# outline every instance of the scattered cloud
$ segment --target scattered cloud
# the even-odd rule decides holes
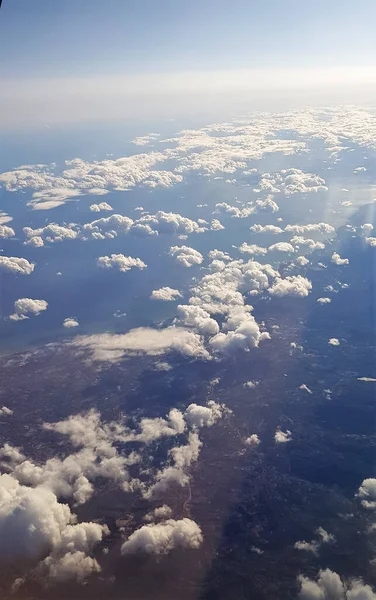
[[[121,254],[113,254],[110,256],[102,256],[97,259],[97,265],[102,268],[111,268],[115,267],[122,272],[127,272],[133,268],[144,269],[148,266],[139,258],[135,258]]]
[[[288,276],[283,279],[278,277],[273,284],[269,289],[269,293],[273,296],[277,296],[281,297],[286,296],[290,296],[307,297],[312,288],[312,283],[306,278],[300,275],[296,276]]]
[[[331,338],[328,340],[328,344],[334,346],[338,346],[340,345],[340,341],[336,338]]]
[[[376,595],[370,586],[365,584],[361,579],[350,579],[345,582],[341,580],[340,576],[335,572],[327,569],[325,570],[320,570],[317,581],[308,578],[304,576],[299,576],[298,581],[300,585],[300,590],[298,596],[299,600],[376,600]]]
[[[169,327],[164,329],[140,328],[134,329],[124,334],[111,334],[109,333],[78,337],[72,343],[79,347],[87,347],[91,352],[94,360],[115,362],[127,354],[139,354],[160,355],[170,351],[175,351],[187,356],[208,359],[209,355],[202,343],[201,337],[192,331],[179,327]]]
[[[349,264],[349,259],[347,258],[341,258],[341,257],[338,253],[334,252],[331,259],[333,263],[340,266]]]
[[[17,274],[25,275],[29,275],[33,272],[35,267],[34,263],[30,263],[27,259],[23,258],[16,257],[0,256],[0,271],[2,270]]]
[[[286,432],[281,431],[283,430],[277,429],[275,433],[274,438],[276,444],[285,443],[286,443],[292,440],[292,434],[290,430],[286,430]]]
[[[63,326],[66,328],[74,328],[79,326],[79,322],[75,319],[71,317],[67,317],[63,322]]]
[[[94,204],[90,205],[90,211],[95,212],[108,211],[112,211],[113,209],[110,204],[109,204],[106,202],[102,202],[98,204]]]
[[[249,446],[257,446],[260,444],[260,440],[258,435],[257,434],[253,434],[251,435],[245,439],[245,444]]]
[[[179,520],[169,519],[161,523],[144,525],[139,529],[133,532],[123,544],[121,548],[122,555],[144,552],[148,554],[164,555],[167,554],[176,548],[197,549],[201,546],[203,539],[202,533],[200,527],[193,520],[186,518]]]
[[[170,248],[170,255],[175,257],[175,260],[180,263],[184,266],[189,268],[195,265],[199,265],[203,262],[203,258],[202,254],[198,251],[190,247],[184,245],[182,246],[174,246]]]
[[[1,225],[1,220],[0,222],[0,239],[8,239],[15,236],[15,232],[14,229],[6,225],[2,224]]]
[[[160,300],[170,302],[168,301],[173,301],[177,299],[182,297],[182,294],[176,289],[175,289],[168,287],[163,287],[156,290],[153,290],[151,295],[151,299],[156,300]]]
[[[40,314],[40,312],[47,310],[48,304],[49,303],[44,300],[26,298],[22,298],[15,301],[14,306],[14,313],[9,316],[10,319],[14,321],[28,319],[30,315],[36,316]]]
[[[331,298],[325,297],[321,297],[317,299],[316,302],[322,305],[331,303]]]

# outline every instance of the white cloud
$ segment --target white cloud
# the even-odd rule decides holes
[[[301,236],[294,236],[290,241],[295,247],[296,245],[299,250],[301,246],[305,247],[312,251],[317,250],[321,250],[325,248],[325,244],[321,242],[315,241],[313,239],[309,238],[305,238]]]
[[[0,238],[3,239],[8,239],[15,236],[15,232],[14,229],[8,226],[1,224],[1,220],[0,222]]]
[[[219,331],[219,326],[216,320],[212,319],[207,311],[199,306],[189,305],[180,305],[177,307],[178,319],[180,323],[187,327],[194,327],[200,334],[211,335],[216,335]]]
[[[249,244],[245,242],[243,242],[239,248],[240,253],[246,253],[252,255],[266,255],[268,251],[268,249],[263,247],[261,247],[255,244]]]
[[[361,228],[362,230],[367,231],[372,231],[374,228],[372,224],[370,223],[366,223],[361,226]]]
[[[112,239],[120,233],[125,234],[129,231],[134,222],[131,218],[118,214],[114,214],[108,217],[104,217],[83,225],[81,234],[84,240],[86,235],[94,239],[103,239],[108,238]]]
[[[322,222],[314,224],[297,225],[299,224],[291,225],[286,225],[284,231],[294,233],[298,235],[302,235],[305,233],[317,232],[321,234],[330,234],[335,232],[335,228],[327,223]]]
[[[311,542],[303,541],[299,541],[294,544],[295,549],[304,551],[311,552],[316,555],[318,555],[320,549],[323,544],[331,544],[335,543],[336,539],[334,535],[330,534],[324,529],[320,527],[316,530],[316,534],[319,539],[317,540],[312,540]]]
[[[340,341],[336,338],[330,338],[328,342],[328,344],[334,346],[338,346],[340,345]]]
[[[109,333],[86,336],[76,338],[72,343],[77,346],[86,347],[91,350],[94,360],[105,361],[117,361],[125,355],[142,353],[152,355],[161,355],[168,351],[176,351],[188,356],[207,359],[210,356],[203,346],[200,336],[193,332],[179,327],[169,327],[164,329],[140,328],[134,329],[124,334],[109,334]]]
[[[257,434],[253,434],[251,435],[245,439],[245,444],[249,446],[256,446],[260,444],[260,440],[258,435]]]
[[[376,509],[376,478],[366,478],[362,483],[359,489],[357,494],[362,500],[362,505],[367,508]]]
[[[15,301],[14,306],[14,314],[10,315],[9,318],[14,321],[29,318],[27,315],[32,315],[36,316],[41,312],[47,310],[48,304],[49,303],[44,300],[26,298],[22,298]]]
[[[175,257],[176,261],[182,264],[186,267],[191,267],[194,265],[199,265],[203,262],[203,258],[202,254],[198,251],[190,247],[184,245],[182,246],[174,246],[170,248],[170,255]]]
[[[298,580],[301,586],[298,596],[299,600],[376,600],[376,595],[369,585],[365,585],[361,579],[350,579],[345,582],[343,582],[338,574],[328,569],[324,570],[320,570],[317,582],[304,576],[299,576]]]
[[[226,229],[225,228],[218,219],[212,219],[210,228],[215,231],[222,230]]]
[[[290,430],[286,430],[286,432],[281,431],[283,430],[277,429],[275,433],[274,438],[276,444],[285,443],[289,442],[292,438],[292,434]]]
[[[33,236],[24,241],[24,245],[29,245],[35,247],[43,247],[44,245],[44,241],[42,237],[40,236]]]
[[[288,276],[283,279],[278,277],[273,284],[269,289],[269,294],[280,297],[289,295],[292,296],[307,297],[312,288],[312,283],[306,278],[299,275],[297,276]]]
[[[282,233],[284,231],[280,227],[272,225],[265,225],[265,226],[258,224],[254,224],[254,225],[250,227],[250,230],[255,233],[265,233],[277,235]]]
[[[94,204],[90,205],[90,211],[95,212],[108,211],[112,211],[113,209],[110,204],[109,204],[106,202],[102,202],[98,204]]]
[[[4,225],[7,223],[11,222],[14,219],[5,212],[1,210],[0,211],[0,225]]]
[[[217,249],[216,249],[209,251],[208,256],[209,259],[214,260],[229,261],[232,259],[231,258],[228,253],[222,251]]]
[[[278,242],[274,244],[270,246],[269,245],[268,251],[274,252],[273,251],[288,253],[292,253],[295,252],[295,248],[289,243],[285,242]]]
[[[44,245],[39,242],[34,240],[39,238],[50,243],[60,242],[64,240],[70,240],[77,239],[79,233],[78,226],[74,224],[70,224],[66,226],[62,226],[55,223],[49,223],[47,226],[35,229],[28,227],[22,228],[26,238],[25,244],[30,244],[36,246]]]
[[[300,256],[296,258],[296,263],[300,266],[307,266],[305,265],[309,264],[309,260],[304,256]]]
[[[182,297],[181,293],[176,289],[175,289],[168,287],[162,287],[162,288],[155,290],[153,290],[151,295],[151,299],[156,300],[169,301],[173,301],[177,299],[178,298]]]
[[[97,265],[102,268],[111,268],[116,267],[122,272],[126,272],[133,268],[143,269],[148,266],[139,258],[135,258],[121,254],[113,254],[110,256],[102,256],[97,259]]]
[[[77,523],[75,515],[71,513],[69,506],[58,502],[57,496],[46,486],[31,487],[21,484],[12,476],[4,473],[0,478],[0,486],[2,491],[0,499],[0,525],[2,533],[0,541],[0,555],[11,560],[19,560],[23,558],[29,560],[42,560],[48,553],[50,565],[56,560],[63,558],[65,554],[77,551],[88,554],[106,533],[106,528],[97,523]]]
[[[170,519],[161,523],[145,525],[133,532],[123,544],[121,548],[122,554],[131,554],[141,552],[160,555],[167,554],[177,548],[199,549],[203,541],[203,536],[200,528],[193,520],[186,518],[179,520]]]
[[[73,552],[68,552],[62,556],[47,556],[42,562],[39,569],[40,573],[57,582],[63,582],[71,580],[75,580],[79,583],[84,583],[91,574],[98,573],[102,570],[96,559],[86,555],[83,551],[75,551]]]
[[[299,389],[305,391],[310,394],[312,394],[312,390],[305,384],[304,383],[299,386]]]
[[[74,328],[79,326],[79,322],[75,319],[71,317],[66,317],[68,318],[64,319],[63,326],[66,328]]]
[[[229,412],[226,407],[211,400],[207,402],[207,406],[202,406],[195,403],[190,404],[185,411],[185,418],[188,424],[195,427],[200,428],[205,426],[209,427],[217,423],[225,414]]]
[[[144,146],[156,141],[157,141],[160,136],[160,134],[156,133],[148,133],[147,135],[143,136],[136,137],[136,138],[132,140],[132,143],[139,146]]]
[[[0,409],[0,417],[5,416],[9,416],[13,415],[13,410],[12,410],[5,406],[2,406]]]
[[[368,245],[372,247],[376,247],[376,237],[366,237],[365,240],[367,244]]]
[[[325,180],[317,175],[310,173],[306,173],[299,169],[291,168],[290,169],[282,170],[276,173],[263,173],[260,178],[257,191],[264,191],[272,193],[282,192],[287,196],[299,193],[307,194],[306,193],[326,191],[329,189],[325,186]]]
[[[148,444],[163,437],[168,437],[175,436],[184,432],[186,426],[183,415],[178,409],[174,408],[170,410],[167,420],[160,417],[156,418],[142,418],[139,424],[140,432],[130,434],[127,439],[130,441],[138,441]]]
[[[156,519],[166,519],[170,518],[172,514],[172,509],[167,505],[165,504],[161,506],[156,508],[152,511],[148,513],[144,516],[143,520],[147,522],[151,522],[155,520]]]
[[[335,252],[334,252],[331,259],[333,263],[340,266],[349,264],[349,259],[347,258],[341,258],[339,254]]]
[[[316,302],[322,305],[331,303],[331,298],[325,297],[321,297],[317,299]]]
[[[4,256],[0,256],[0,269],[11,272],[17,274],[26,275],[30,275],[34,271],[35,265],[24,258],[12,257]]]

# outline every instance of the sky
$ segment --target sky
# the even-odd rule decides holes
[[[48,0],[4,0],[0,15],[0,32],[1,48],[0,81],[5,92],[1,105],[0,124],[46,120],[80,120],[84,118],[97,119],[104,113],[107,96],[111,98],[113,118],[121,118],[124,95],[133,95],[132,103],[125,102],[125,112],[135,116],[150,112],[150,99],[144,97],[155,92],[192,94],[223,93],[230,86],[232,94],[248,88],[290,88],[292,83],[305,87],[308,83],[323,87],[351,82],[356,86],[375,82],[376,44],[373,28],[376,15],[376,4],[371,0],[366,0],[355,7],[352,1],[251,0],[193,0],[189,2],[172,0],[90,0],[55,2]],[[155,114],[165,115],[161,109],[166,104],[162,101],[155,106]],[[359,67],[369,69],[359,76]],[[185,98],[186,107],[193,104]],[[166,108],[166,115],[173,103]]]

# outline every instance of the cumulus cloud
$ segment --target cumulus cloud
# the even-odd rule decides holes
[[[183,414],[178,409],[174,408],[169,411],[168,420],[161,418],[142,418],[139,424],[139,432],[132,432],[126,439],[130,441],[138,441],[148,444],[163,437],[175,436],[184,432],[186,426]]]
[[[321,297],[317,299],[316,302],[322,305],[331,303],[331,298],[325,297]]]
[[[157,519],[162,519],[162,520],[170,518],[172,515],[172,509],[167,505],[165,504],[161,506],[156,508],[148,513],[143,517],[143,520],[147,522],[151,522]]]
[[[3,239],[8,239],[15,236],[15,232],[14,229],[8,226],[1,224],[1,220],[0,222],[0,238]]]
[[[286,432],[281,431],[283,430],[277,429],[275,433],[274,438],[276,444],[285,443],[289,442],[292,438],[292,434],[290,430],[286,430]]]
[[[283,229],[280,228],[280,227],[269,224],[264,226],[259,224],[254,224],[254,225],[250,227],[250,230],[255,233],[266,233],[276,235],[283,233]]]
[[[266,255],[268,251],[268,249],[263,247],[261,247],[255,244],[249,244],[245,242],[243,242],[239,248],[240,253],[246,253],[252,255]]]
[[[326,544],[335,543],[336,539],[334,535],[330,534],[324,529],[320,526],[316,531],[317,537],[320,539],[316,540],[312,540],[311,542],[303,541],[297,541],[293,547],[298,550],[310,552],[316,555],[318,555],[320,548],[322,544]]]
[[[215,249],[208,252],[208,258],[212,260],[228,261],[232,260],[228,253],[222,251],[217,249]]]
[[[200,428],[205,426],[209,427],[217,423],[223,416],[229,412],[225,406],[217,403],[212,400],[207,402],[207,406],[202,406],[195,403],[190,404],[185,411],[185,418],[188,424],[195,427]]]
[[[67,317],[63,322],[63,326],[66,328],[74,328],[79,326],[79,322],[75,319],[71,317]]]
[[[305,238],[301,236],[294,236],[290,241],[292,245],[296,246],[298,250],[299,248],[303,246],[312,251],[317,250],[321,250],[325,248],[325,244],[321,242],[315,241],[313,239],[309,238]]]
[[[176,548],[193,549],[198,549],[204,541],[200,527],[193,520],[186,518],[179,520],[170,519],[161,523],[145,525],[133,532],[123,544],[121,550],[123,555],[141,552],[149,554],[163,555],[167,554]]]
[[[182,294],[176,289],[175,289],[168,287],[163,287],[156,290],[153,290],[151,295],[151,299],[156,300],[169,301],[173,301],[177,299],[178,298],[182,297]]]
[[[328,344],[334,346],[338,346],[340,345],[340,341],[336,338],[331,338],[328,340]]]
[[[219,331],[219,326],[216,320],[212,318],[208,312],[199,306],[189,305],[179,305],[177,308],[179,322],[187,327],[194,327],[200,334],[213,335],[217,334]]]
[[[307,194],[312,192],[327,191],[328,189],[325,185],[325,180],[317,175],[311,173],[307,173],[295,168],[281,170],[276,173],[264,173],[261,175],[257,190],[255,191],[265,191],[271,193],[283,192],[287,196],[299,193]]]
[[[2,406],[0,409],[0,417],[3,416],[9,416],[13,415],[13,410],[10,409],[6,406]]]
[[[113,209],[110,204],[109,204],[106,202],[102,202],[98,204],[93,203],[95,204],[90,205],[90,211],[95,212],[108,211],[112,211]]]
[[[260,440],[258,435],[257,434],[253,434],[251,435],[245,439],[245,444],[249,446],[257,446],[260,444]]]
[[[308,232],[309,233],[316,232],[322,234],[331,234],[335,232],[335,228],[327,223],[321,222],[320,223],[312,224],[298,225],[300,224],[290,225],[286,225],[284,230],[287,232],[294,233],[297,235],[303,235]]]
[[[280,278],[277,278],[269,289],[269,293],[273,296],[277,296],[281,297],[286,296],[290,296],[307,297],[312,288],[312,283],[306,278],[300,275],[296,276],[288,276],[284,279]]]
[[[349,264],[349,259],[347,258],[341,258],[341,257],[338,253],[334,252],[331,259],[333,263],[340,266]]]
[[[175,260],[180,263],[184,266],[189,268],[195,265],[199,265],[203,262],[203,258],[202,254],[198,251],[190,247],[184,245],[182,246],[174,246],[170,248],[170,255],[175,257]]]
[[[23,229],[26,239],[24,243],[27,245],[39,246],[44,245],[44,241],[51,243],[61,242],[64,240],[76,240],[79,234],[79,229],[77,225],[73,224],[62,226],[55,223],[49,223],[47,226],[35,229],[28,227],[24,227]],[[43,244],[39,243],[41,238],[43,240]]]
[[[0,256],[0,270],[7,271],[16,274],[26,275],[30,275],[34,271],[35,265],[24,258],[12,257],[4,256]]]
[[[372,247],[376,247],[376,237],[366,237],[365,240],[366,244]]]
[[[376,478],[366,478],[362,483],[359,489],[357,494],[359,498],[361,498],[362,505],[367,508],[376,509]]]
[[[108,217],[104,217],[83,225],[81,235],[85,240],[85,237],[102,240],[108,238],[113,239],[119,234],[127,234],[134,222],[131,218],[118,214],[114,214]]]
[[[361,579],[350,579],[345,582],[341,580],[340,576],[335,572],[328,569],[324,570],[320,570],[317,582],[304,576],[299,576],[298,581],[300,585],[300,590],[298,596],[299,600],[376,600],[376,595],[370,586],[365,584]]]
[[[15,321],[29,318],[28,314],[29,315],[37,316],[43,311],[47,310],[48,304],[49,303],[44,300],[26,298],[22,298],[15,301],[14,306],[14,313],[9,316],[10,319]]]
[[[81,560],[85,557],[102,538],[107,533],[107,529],[98,523],[77,523],[75,515],[71,511],[68,505],[60,503],[53,491],[46,486],[39,485],[32,487],[21,484],[14,476],[4,473],[0,478],[0,485],[2,492],[0,498],[0,556],[9,560],[19,561],[20,559],[35,560],[45,559],[49,566],[62,560],[66,554],[77,551],[82,553]],[[75,568],[75,577],[82,580],[93,571],[85,566],[79,567],[80,560]],[[59,569],[59,579],[70,578],[70,568],[65,574]],[[49,575],[54,577],[54,571],[50,570]]]
[[[309,264],[309,260],[304,256],[300,256],[296,258],[296,263],[300,266],[307,266],[305,265]]]
[[[100,334],[76,338],[72,343],[77,346],[88,348],[92,353],[94,360],[115,362],[127,354],[138,354],[161,355],[168,351],[175,351],[187,356],[207,359],[209,356],[202,343],[201,337],[192,331],[179,327],[169,327],[164,329],[140,328],[134,329],[124,334]]]
[[[269,245],[268,251],[274,252],[273,251],[288,253],[292,253],[295,252],[295,248],[289,243],[285,242],[278,242],[274,244],[270,246]]]
[[[90,575],[101,572],[100,566],[97,561],[97,560],[81,551],[76,551],[72,552],[68,552],[62,556],[49,556],[44,559],[40,565],[39,569],[40,573],[57,582],[63,582],[71,580],[75,580],[79,583],[84,583]]]
[[[218,219],[212,219],[210,229],[216,231],[225,229],[225,228]]]
[[[121,254],[113,254],[110,256],[102,256],[97,259],[97,265],[102,268],[111,268],[116,267],[122,272],[126,272],[133,268],[144,269],[148,266],[139,258],[135,258]]]

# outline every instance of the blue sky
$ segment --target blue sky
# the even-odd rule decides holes
[[[374,33],[376,6],[375,0],[366,0],[356,5],[353,1],[325,0],[256,0],[111,0],[66,0],[59,2],[48,0],[4,0],[0,20],[0,38],[2,42],[2,57],[0,73],[8,77],[110,73],[143,71],[147,72],[183,69],[229,68],[273,66],[312,66],[360,64],[374,64],[376,44]]]
[[[0,99],[0,126],[31,123],[74,122],[109,119],[168,118],[179,110],[183,113],[208,111],[209,104],[224,110],[236,99],[236,112],[245,109],[247,97],[263,108],[265,99],[280,98],[290,101],[297,98],[297,87],[305,88],[303,101],[309,100],[307,89],[333,90],[350,86],[359,96],[373,102],[375,98],[363,89],[371,84],[376,91],[376,38],[374,31],[376,4],[375,0],[365,0],[356,6],[352,0],[231,0],[65,0],[61,2],[49,0],[4,0],[0,15],[0,37],[1,43],[0,84],[4,93]],[[359,98],[352,95],[345,101],[358,102]],[[360,71],[366,67],[372,71]]]

